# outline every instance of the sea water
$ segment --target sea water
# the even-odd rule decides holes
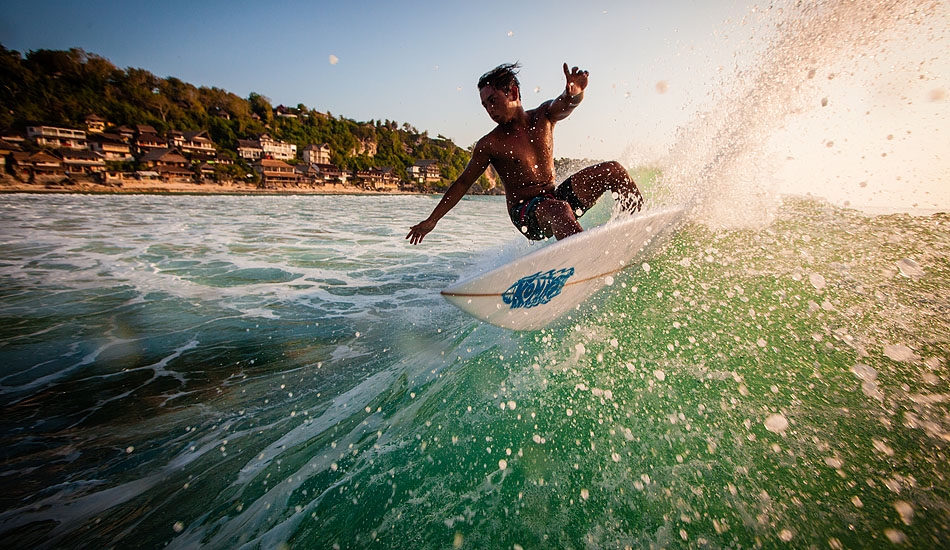
[[[306,197],[6,195],[0,198],[0,366],[2,460],[0,530],[13,546],[184,548],[558,548],[819,546],[868,548],[903,541],[915,547],[938,547],[950,541],[948,381],[950,216],[870,216],[812,199],[788,198],[766,230],[714,230],[687,222],[668,244],[559,324],[545,331],[516,333],[479,323],[444,302],[437,292],[468,269],[505,259],[495,251],[525,246],[505,216],[503,198],[465,199],[420,246],[409,246],[403,236],[437,203],[433,197]]]
[[[498,197],[466,198],[415,248],[404,239],[409,227],[429,215],[438,197],[3,195],[0,203],[0,539],[9,547],[64,548],[867,548],[950,547],[950,217],[947,213],[947,3],[919,1],[859,2],[830,1],[773,3],[723,32],[772,36],[736,53],[749,62],[680,133],[653,181],[641,181],[650,207],[687,203],[691,212],[671,238],[558,323],[542,331],[518,333],[479,323],[444,302],[437,292],[456,279],[528,252]],[[610,215],[602,208],[581,220],[589,226]]]

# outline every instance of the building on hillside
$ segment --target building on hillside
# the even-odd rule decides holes
[[[55,151],[55,155],[60,159],[67,175],[75,175],[92,174],[106,170],[105,162],[99,154],[93,151],[85,150],[78,150],[66,148],[60,148]]]
[[[153,126],[149,125],[138,124],[134,126],[134,130],[137,135],[146,134],[158,134],[157,130]]]
[[[89,114],[85,119],[86,131],[90,133],[101,133],[105,131],[107,121],[95,114]]]
[[[409,174],[410,179],[418,183],[423,183],[439,181],[441,178],[440,170],[436,160],[427,159],[417,161],[407,169]]]
[[[288,108],[282,105],[278,105],[274,110],[275,115],[281,117],[290,118],[294,118],[294,119],[298,118],[298,115]]]
[[[330,164],[330,157],[331,151],[330,147],[326,142],[319,145],[311,144],[302,150],[302,157],[304,162],[308,164]]]
[[[255,161],[260,159],[264,156],[264,151],[259,141],[255,140],[245,140],[239,139],[237,151],[240,158],[247,160]]]
[[[65,169],[60,159],[49,153],[49,151],[44,150],[33,153],[20,151],[15,151],[10,154],[10,158],[11,164],[10,168],[13,174],[23,180],[41,178],[62,177],[66,174]]]
[[[162,150],[168,148],[167,141],[156,134],[147,133],[137,135],[134,142],[136,150],[141,156],[155,150]]]
[[[149,151],[138,160],[144,167],[151,168],[150,172],[155,172],[161,180],[171,183],[183,183],[192,182],[194,178],[194,174],[189,167],[189,161],[175,149],[171,148],[166,148],[162,149],[156,149]]]
[[[139,158],[139,162],[142,166],[150,168],[157,168],[161,166],[172,166],[186,168],[190,162],[175,149],[166,147],[166,148],[150,150]]]
[[[0,138],[0,176],[1,176],[7,173],[6,166],[7,168],[7,158],[12,154],[10,153],[21,151],[21,147],[16,144],[10,143]]]
[[[103,171],[98,173],[99,182],[104,185],[111,186],[122,186],[125,179],[125,175],[122,171],[108,170]]]
[[[102,133],[89,136],[88,141],[89,150],[98,153],[107,161],[129,161],[134,159],[131,147],[119,134],[105,133]]]
[[[157,182],[161,181],[161,176],[157,171],[151,170],[144,170],[142,171],[137,171],[135,174],[136,179],[140,181],[147,182]]]
[[[21,134],[13,132],[7,129],[0,132],[0,139],[1,139],[9,144],[21,147],[21,149],[25,145],[27,140],[25,136]]]
[[[297,177],[298,183],[314,186],[315,185],[324,185],[325,183],[324,175],[316,164],[307,163],[303,163],[293,167]]]
[[[360,186],[367,190],[382,191],[391,191],[398,190],[399,179],[396,175],[392,167],[380,167],[368,170],[356,172],[356,177]]]
[[[83,149],[87,147],[86,133],[84,131],[75,129],[50,126],[29,126],[27,129],[27,135],[28,139],[32,140],[40,147]]]
[[[215,165],[207,162],[202,162],[195,168],[198,174],[200,179],[206,181],[213,181],[217,179]]]
[[[316,168],[320,171],[324,181],[328,183],[345,185],[349,179],[350,175],[347,171],[343,170],[336,166],[331,164],[315,164]]]
[[[186,167],[174,165],[164,165],[155,167],[155,170],[163,181],[171,183],[190,183],[194,181],[194,175],[193,171]]]
[[[135,134],[135,130],[128,126],[123,125],[113,129],[111,133],[119,135],[124,141],[128,143],[132,143],[134,139]]]
[[[155,170],[162,179],[164,181],[171,183],[190,183],[194,182],[195,176],[194,172],[186,168],[182,168],[181,166],[159,166]]]
[[[168,132],[168,146],[180,150],[183,154],[194,156],[202,160],[214,159],[216,153],[215,146],[206,131],[190,131],[186,132],[174,131]]]
[[[296,158],[297,152],[297,145],[291,144],[285,142],[274,140],[266,133],[260,135],[259,140],[264,156],[279,160],[291,160]]]
[[[297,175],[292,166],[280,160],[264,158],[253,164],[254,170],[261,175],[261,187],[268,188],[287,187],[297,184]]]

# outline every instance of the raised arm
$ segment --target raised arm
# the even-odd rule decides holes
[[[410,232],[406,237],[414,245],[420,243],[426,235],[434,229],[439,220],[455,206],[467,192],[477,179],[487,168],[489,164],[489,158],[481,139],[476,145],[471,159],[465,169],[451,185],[446,192],[439,203],[427,219],[410,228]]]
[[[579,70],[578,67],[573,67],[569,72],[567,63],[564,63],[563,68],[566,79],[566,84],[565,91],[556,98],[548,103],[547,114],[548,118],[555,122],[562,120],[568,117],[575,108],[579,105],[583,98],[584,90],[587,86],[588,82],[588,72]]]

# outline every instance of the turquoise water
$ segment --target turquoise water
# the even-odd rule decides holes
[[[445,303],[437,291],[482,264],[495,264],[526,251],[498,198],[468,198],[417,248],[403,237],[436,204],[433,197],[297,197],[0,195],[0,534],[10,547],[65,548],[769,548],[946,547],[950,542],[950,373],[950,300],[950,216],[868,216],[809,199],[786,198],[770,223],[757,230],[725,230],[690,221],[663,247],[562,323],[541,332],[516,333],[479,323]]]

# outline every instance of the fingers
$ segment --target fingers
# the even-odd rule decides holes
[[[566,78],[570,79],[578,77],[582,77],[586,78],[588,76],[589,72],[585,70],[581,70],[576,65],[569,70],[567,62],[563,63],[563,64],[563,70]]]
[[[410,240],[410,244],[414,245],[420,243],[423,239],[426,234],[417,230],[413,227],[410,232],[405,238]]]

